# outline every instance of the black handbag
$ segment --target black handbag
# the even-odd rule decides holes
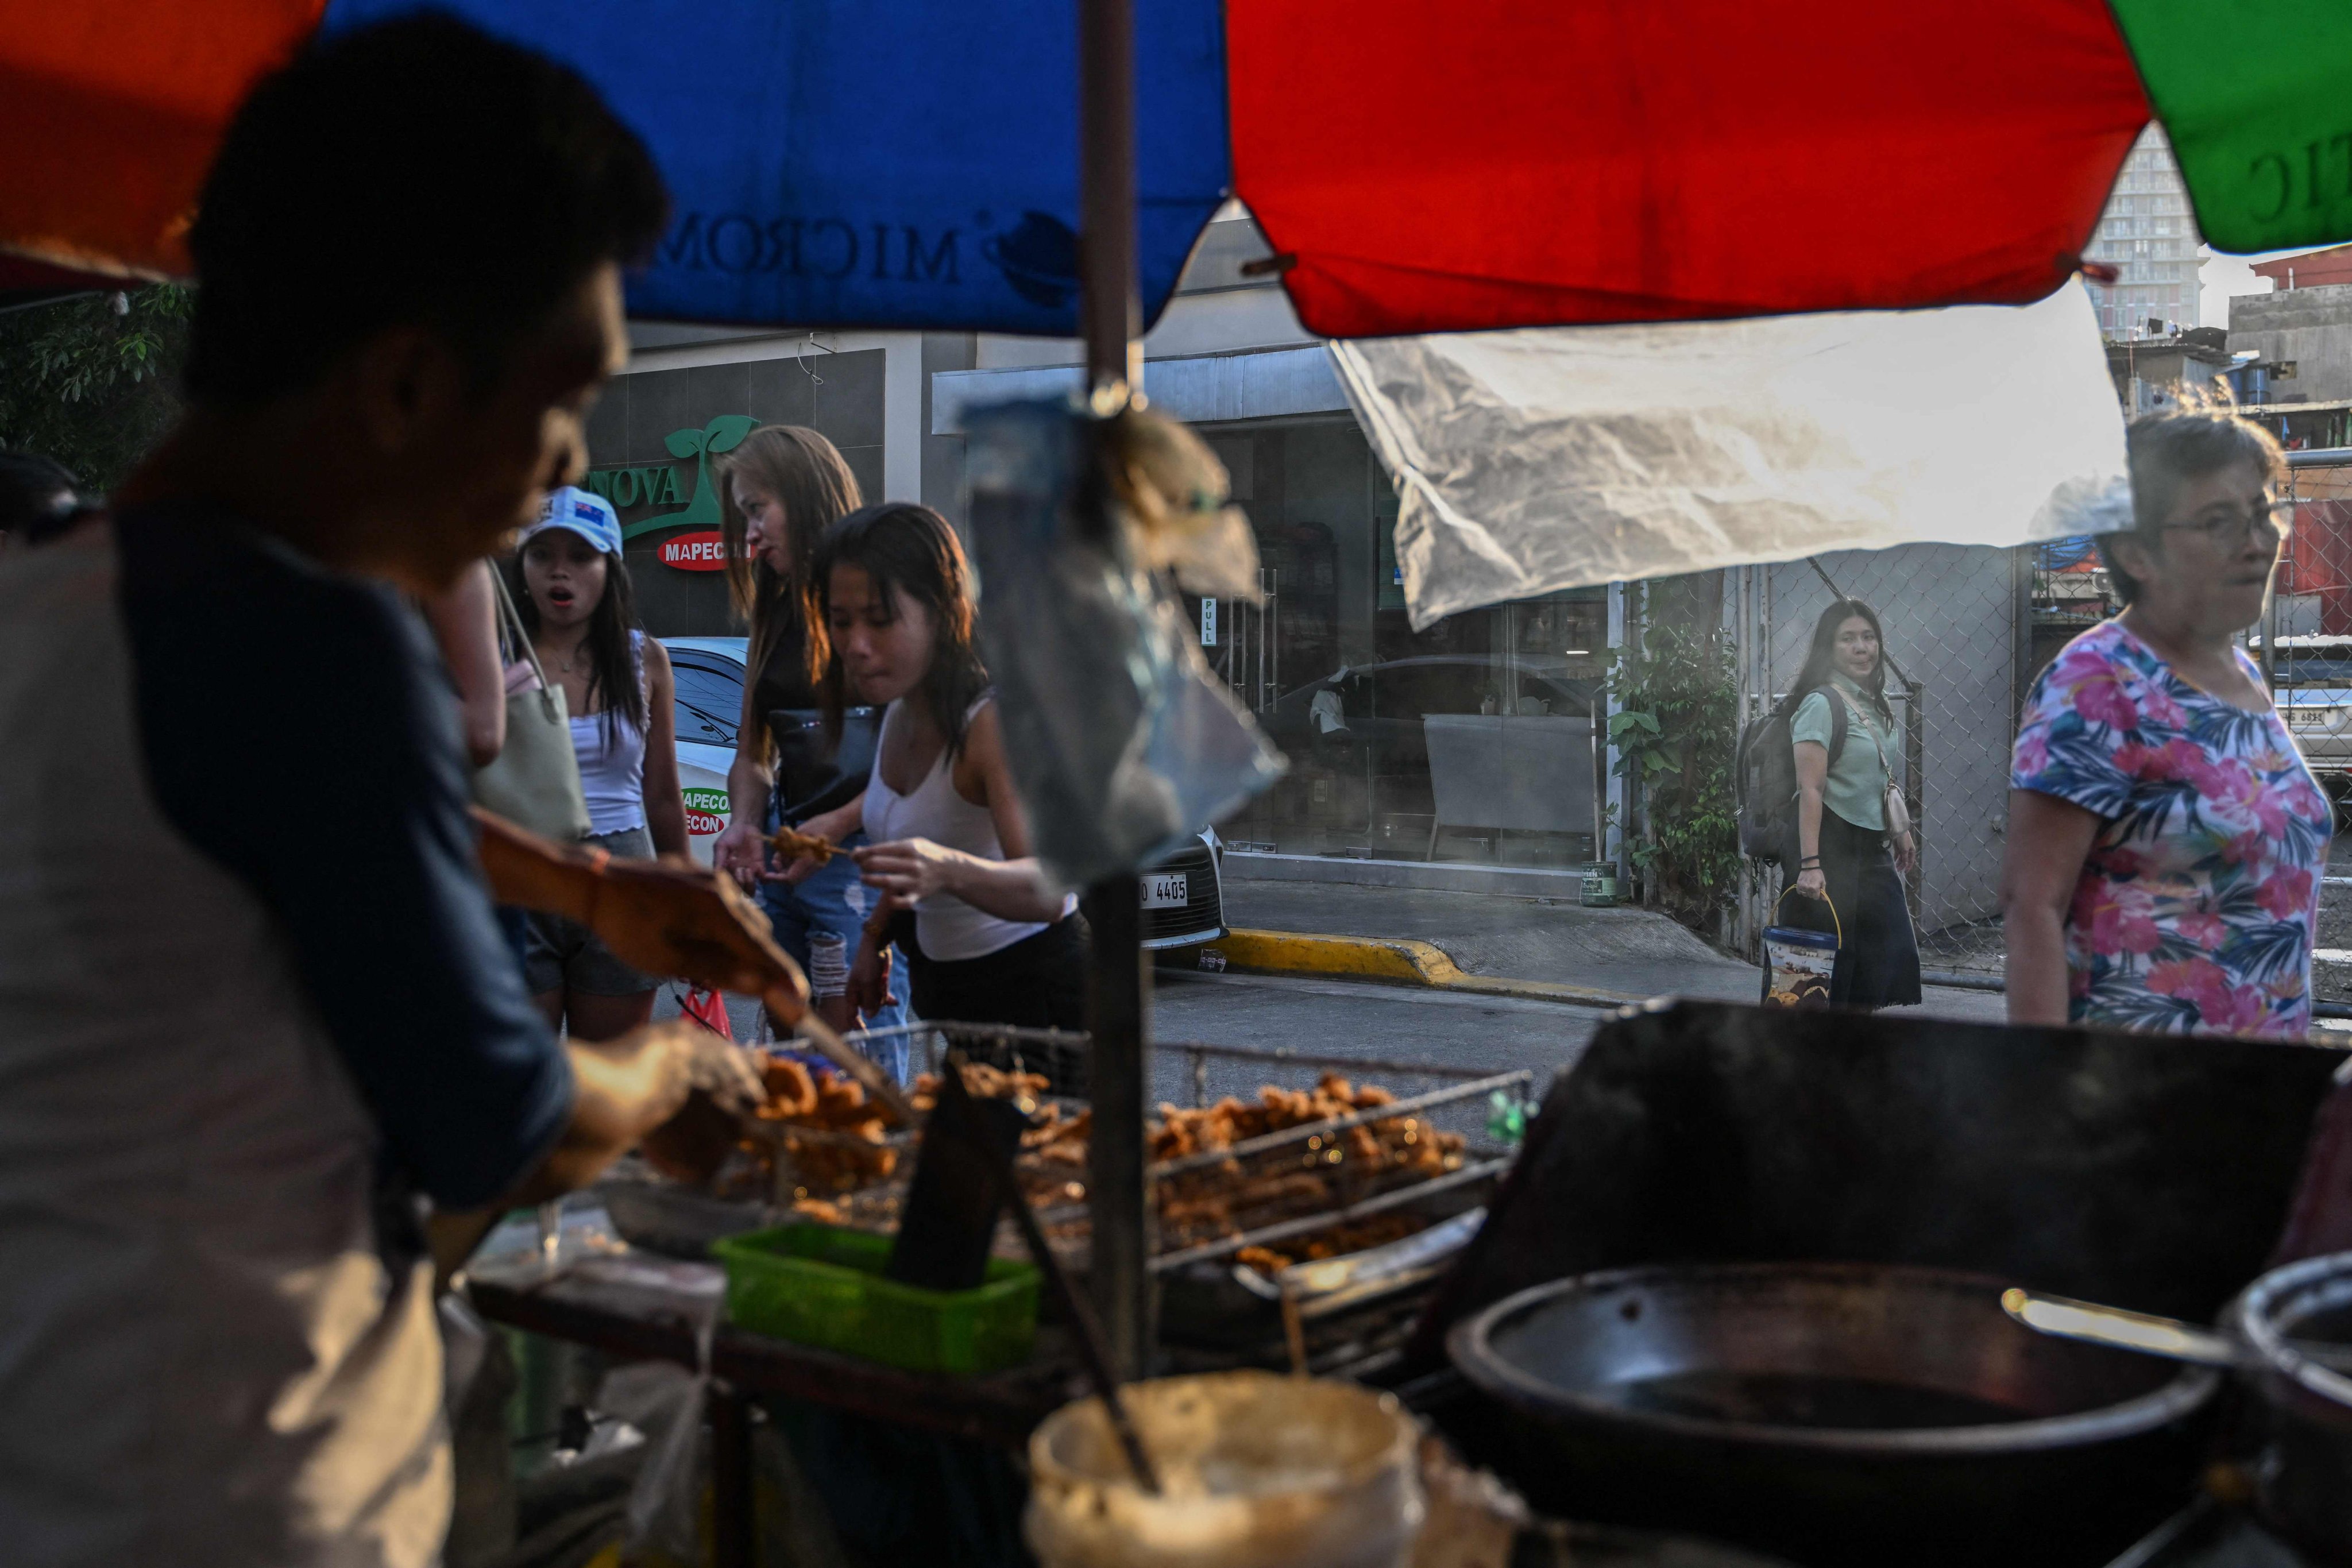
[[[782,822],[790,826],[843,804],[864,787],[873,767],[878,744],[881,711],[868,705],[845,709],[837,745],[827,745],[822,713],[815,710],[775,709],[765,716],[775,749],[776,793]]]

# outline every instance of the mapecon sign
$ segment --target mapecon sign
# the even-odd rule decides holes
[[[663,541],[659,546],[657,557],[661,563],[679,570],[701,572],[719,571],[724,568],[723,537],[718,530],[704,530],[676,534]]]

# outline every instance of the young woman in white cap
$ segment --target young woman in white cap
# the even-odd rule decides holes
[[[551,493],[538,522],[524,531],[518,556],[520,615],[546,675],[563,690],[591,826],[588,843],[624,859],[688,852],[688,837],[676,750],[672,670],[665,649],[638,627],[617,515],[603,498],[570,486]],[[531,991],[551,1021],[583,1041],[610,1039],[648,1022],[659,981],[622,963],[584,926],[565,917],[536,912],[530,915],[525,968]]]

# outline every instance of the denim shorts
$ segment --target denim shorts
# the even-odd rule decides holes
[[[627,996],[656,990],[661,982],[623,963],[586,926],[567,917],[534,910],[526,915],[525,974],[533,995],[562,990],[583,995]],[[593,835],[581,841],[584,846],[604,847],[615,858],[652,859],[656,853],[647,829],[640,826],[608,835]]]

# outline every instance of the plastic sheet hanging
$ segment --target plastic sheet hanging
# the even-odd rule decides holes
[[[2122,424],[2095,311],[2084,289],[2071,282],[2038,303],[1621,326],[1536,329],[1336,342],[1328,346],[1346,395],[1400,493],[1395,549],[1414,629],[1462,610],[1582,585],[1924,541],[2005,546],[2129,526]]]
[[[982,647],[998,692],[1009,762],[1030,815],[1039,857],[1066,886],[1078,886],[1145,865],[1274,783],[1285,767],[1278,752],[1203,663],[1177,592],[1255,601],[1259,597],[1256,549],[1246,519],[1228,502],[1225,473],[1205,444],[1181,424],[1138,407],[1101,418],[1058,402],[1019,402],[966,414],[971,526],[981,584]]]

